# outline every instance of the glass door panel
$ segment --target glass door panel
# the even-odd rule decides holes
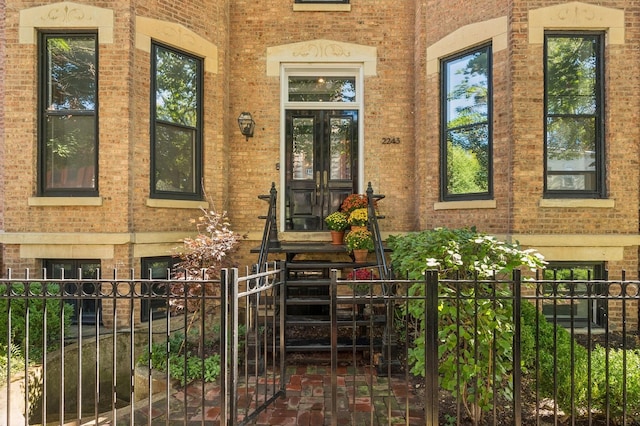
[[[348,111],[315,110],[311,111],[287,111],[286,184],[286,229],[298,231],[325,231],[324,217],[338,209],[343,199],[348,195],[357,191],[357,141],[357,111]]]

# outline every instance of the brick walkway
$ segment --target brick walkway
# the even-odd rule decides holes
[[[395,377],[389,378],[377,376],[375,369],[363,368],[339,367],[337,381],[337,425],[424,425],[424,414],[417,399],[404,379]],[[278,399],[249,423],[253,425],[285,425],[314,426],[331,425],[331,378],[329,366],[304,365],[294,365],[287,368],[286,397]],[[202,415],[206,425],[216,426],[220,424],[219,389],[216,385],[206,384],[204,390],[205,407],[202,407],[202,386],[191,387],[172,395],[169,405],[170,416],[168,424],[195,426],[202,425]],[[265,383],[242,385],[238,390],[238,405],[240,416],[255,407],[256,391],[259,399],[263,397]],[[151,424],[167,425],[167,400],[162,398],[151,405]],[[149,425],[149,405],[143,402],[136,410],[134,425]],[[119,416],[117,424],[129,424],[129,415]]]

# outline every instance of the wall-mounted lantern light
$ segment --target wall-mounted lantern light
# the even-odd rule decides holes
[[[237,119],[241,134],[245,136],[247,141],[249,137],[253,137],[255,125],[255,122],[249,112],[242,112]]]

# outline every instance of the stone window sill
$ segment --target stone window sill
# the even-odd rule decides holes
[[[542,208],[615,208],[615,200],[611,199],[540,199],[539,206]]]
[[[352,9],[350,4],[306,4],[294,3],[293,7],[293,11],[312,11],[335,12],[335,11],[342,12],[348,12]]]
[[[147,207],[158,208],[185,209],[197,209],[202,208],[209,209],[208,201],[179,200],[161,199],[155,199],[149,198],[146,202]]]
[[[474,209],[494,209],[498,206],[495,200],[470,200],[468,201],[454,201],[440,202],[434,203],[434,210],[451,210]]]
[[[102,197],[29,197],[28,202],[28,206],[102,206],[103,202]]]

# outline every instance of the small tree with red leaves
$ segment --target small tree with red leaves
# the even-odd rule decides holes
[[[239,241],[244,237],[232,231],[225,211],[221,213],[212,210],[201,208],[203,215],[190,221],[195,224],[198,234],[192,238],[184,238],[182,249],[177,249],[174,255],[182,260],[174,266],[175,278],[186,282],[173,282],[170,289],[172,297],[170,301],[171,308],[174,312],[185,310],[191,315],[186,335],[199,317],[199,312],[204,311],[205,317],[214,314],[219,304],[216,296],[220,295],[220,284],[216,281],[220,279],[222,268],[233,266],[229,255],[234,252]],[[202,354],[203,349],[199,342],[198,347],[198,353]],[[203,334],[202,324],[198,331]],[[203,299],[207,302],[202,306]]]

